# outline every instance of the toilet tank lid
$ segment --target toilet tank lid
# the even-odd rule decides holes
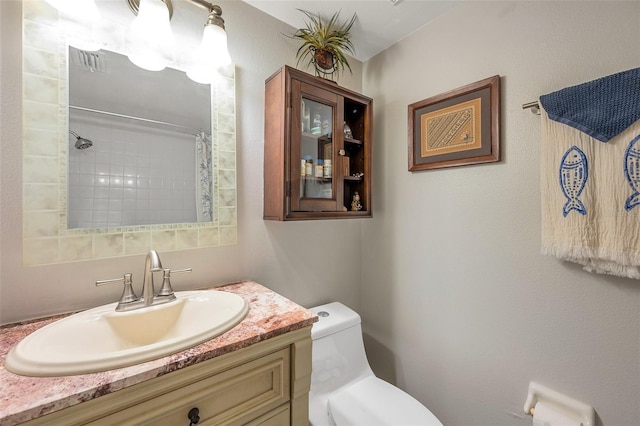
[[[312,331],[312,339],[315,340],[340,331],[353,326],[360,324],[361,320],[360,316],[354,311],[340,302],[334,302],[308,309],[319,316],[319,320],[313,324]]]
[[[375,425],[402,426],[416,425],[425,426],[442,426],[442,424],[431,411],[410,395],[398,388],[376,377],[372,376],[355,383],[337,392],[328,399],[328,410],[331,417],[337,426]]]

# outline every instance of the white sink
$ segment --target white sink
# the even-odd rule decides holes
[[[50,324],[29,335],[9,351],[4,366],[10,371],[20,375],[48,377],[91,373],[129,366],[169,355],[194,346],[221,334],[238,324],[247,314],[248,306],[243,298],[235,294],[213,290],[176,292],[177,301],[127,312],[115,312],[116,303],[95,308],[72,315]]]

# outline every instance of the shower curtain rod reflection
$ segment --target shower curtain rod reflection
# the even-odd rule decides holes
[[[187,130],[193,134],[198,134],[203,131],[209,133],[208,131],[201,129],[196,129],[172,123],[133,116],[106,111],[82,107],[79,106],[69,105],[69,109],[73,109],[88,112],[102,114],[116,117],[120,118],[129,119],[140,121],[153,124],[157,124],[169,126],[182,129]]]

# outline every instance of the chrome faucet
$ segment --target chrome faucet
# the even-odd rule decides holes
[[[170,273],[191,272],[191,268],[177,270],[163,269],[158,253],[152,249],[146,256],[141,297],[137,297],[133,290],[132,281],[132,274],[126,273],[123,278],[106,280],[96,281],[96,286],[118,282],[123,282],[124,286],[123,292],[115,311],[121,312],[133,310],[159,304],[170,302],[176,300],[176,297],[170,283]],[[154,285],[154,272],[163,271],[163,282],[159,292],[156,293]]]
[[[153,304],[155,297],[155,292],[153,274],[155,272],[161,271],[163,268],[158,254],[155,250],[151,250],[147,255],[145,261],[145,265],[142,289],[142,295],[140,299],[143,302],[144,306],[150,306]]]

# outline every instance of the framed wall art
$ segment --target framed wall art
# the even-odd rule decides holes
[[[499,139],[500,89],[499,91],[500,76],[496,75],[468,85],[410,104],[408,108],[408,131],[409,171],[416,171],[500,161]]]

